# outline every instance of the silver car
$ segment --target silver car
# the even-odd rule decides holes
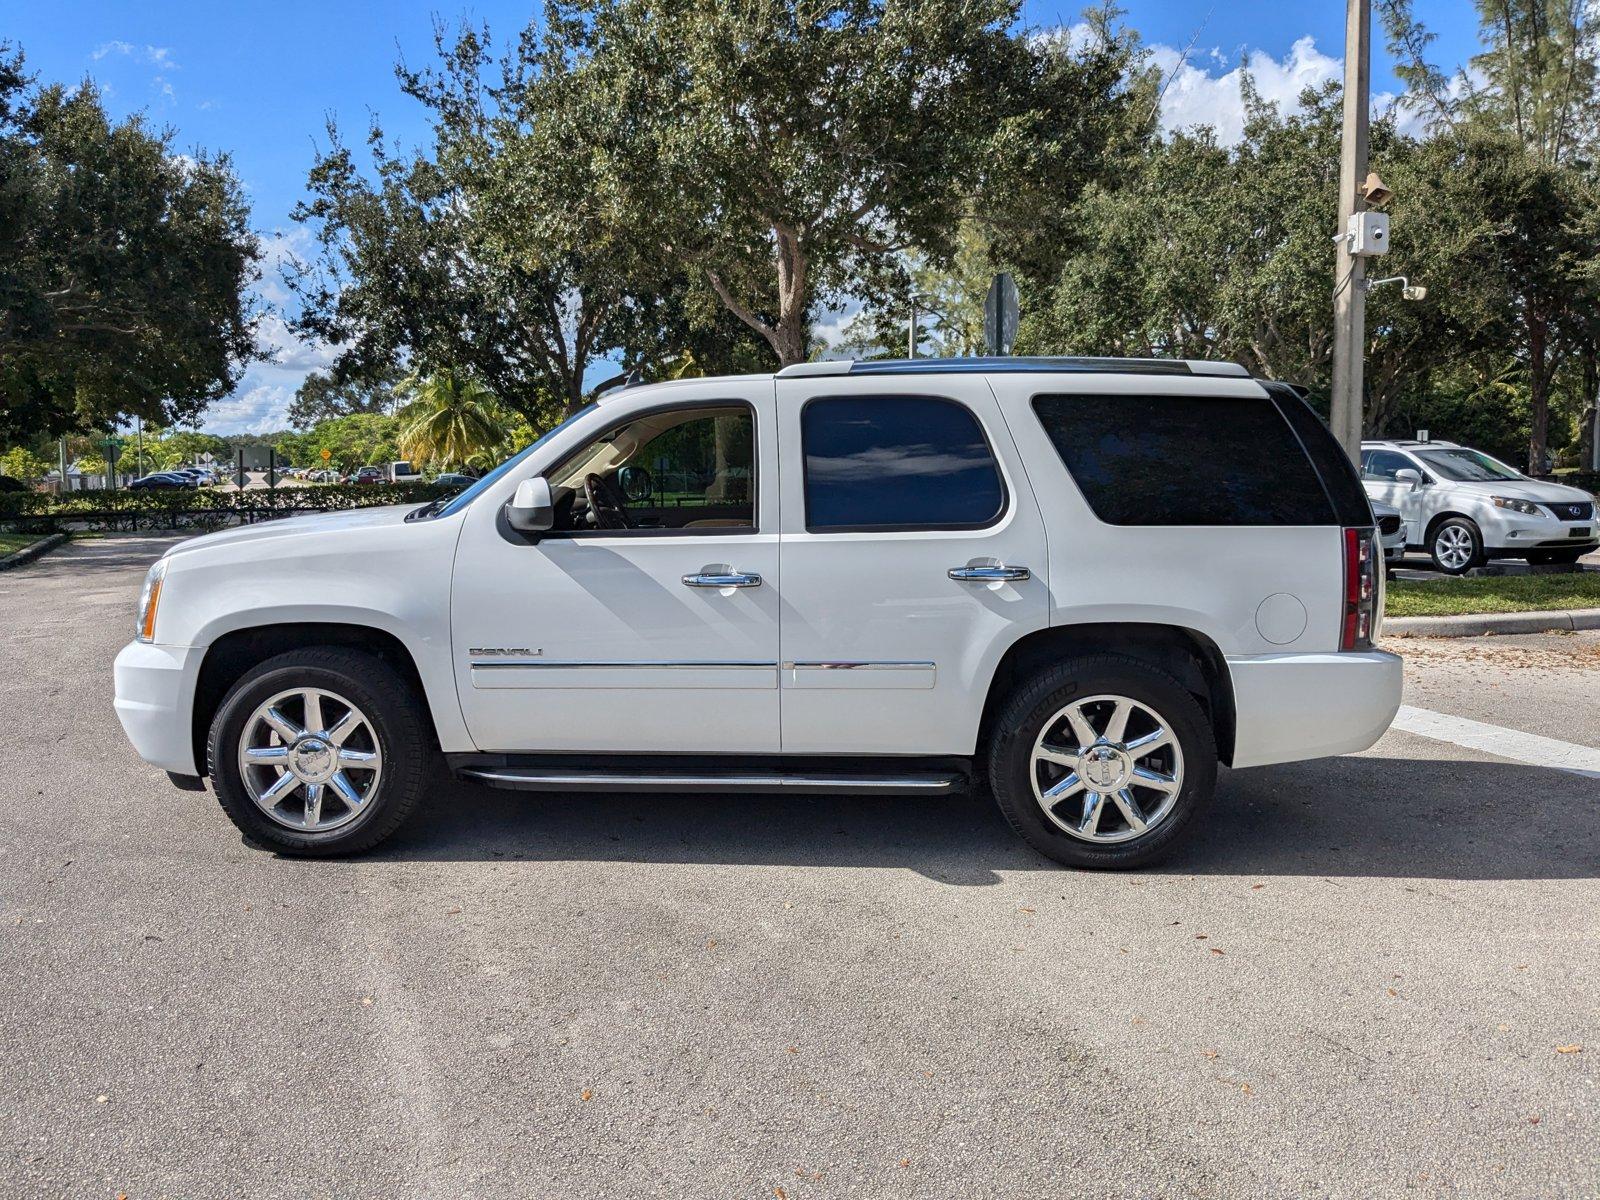
[[[1362,478],[1369,499],[1391,505],[1401,513],[1408,550],[1428,552],[1439,571],[1459,575],[1491,558],[1520,557],[1532,563],[1572,562],[1600,546],[1596,531],[1594,495],[1576,488],[1532,479],[1483,452],[1442,441],[1363,441],[1361,455]]]
[[[1368,498],[1377,528],[1386,564],[1394,563],[1402,557],[1406,548],[1406,536],[1402,517],[1398,509],[1381,501]]]

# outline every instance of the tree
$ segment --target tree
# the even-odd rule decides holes
[[[294,213],[317,231],[320,249],[316,262],[302,265],[290,280],[304,303],[301,332],[344,347],[334,371],[338,379],[379,381],[402,360],[420,373],[467,372],[538,429],[586,403],[592,367],[609,355],[631,370],[671,356],[708,324],[681,279],[604,198],[596,183],[593,147],[572,141],[530,102],[535,88],[556,87],[565,65],[532,30],[489,87],[488,33],[467,29],[452,42],[438,32],[439,65],[426,71],[397,70],[402,90],[428,107],[434,125],[431,152],[403,159],[388,148],[376,124],[366,139],[373,172],[365,174],[335,127],[329,125],[330,148],[319,156],[308,181],[313,198]]]
[[[24,446],[16,446],[6,451],[0,458],[0,474],[11,478],[30,481],[42,478],[55,464]]]
[[[1457,139],[1461,155],[1503,190],[1490,194],[1494,225],[1491,268],[1504,287],[1514,315],[1508,322],[1529,395],[1528,469],[1541,472],[1547,448],[1552,388],[1570,358],[1592,365],[1600,355],[1600,334],[1594,315],[1600,246],[1595,215],[1598,191],[1591,160],[1600,145],[1600,10],[1583,0],[1477,0],[1484,51],[1472,59],[1473,72],[1457,71],[1452,82],[1426,58],[1433,38],[1414,17],[1409,0],[1384,0],[1382,11],[1390,42],[1413,93],[1407,102],[1425,112],[1437,133]],[[1583,387],[1600,386],[1600,370],[1584,369]],[[1598,398],[1591,389],[1582,400],[1592,408]]]
[[[263,357],[253,341],[255,317],[246,298],[261,254],[240,185],[226,156],[181,156],[172,151],[170,133],[151,131],[137,115],[117,125],[108,118],[95,85],[36,87],[24,71],[22,53],[0,42],[0,438],[101,428],[133,415],[159,425],[192,418],[233,387],[247,362]]]
[[[989,191],[996,205],[1017,199],[1018,180],[1045,181],[1055,202],[1068,198],[1099,165],[1100,110],[1121,103],[1124,81],[1097,51],[1081,57],[1066,40],[1036,37],[1018,28],[1016,0],[927,0],[916,5],[854,0],[748,6],[620,0],[558,0],[548,10],[547,56],[566,65],[533,81],[530,95],[557,138],[595,166],[593,206],[626,215],[624,224],[710,286],[729,310],[765,340],[781,365],[802,361],[808,350],[808,323],[814,304],[865,284],[881,289],[901,280],[898,255],[911,249],[942,259],[990,179],[1014,185]],[[1072,128],[1085,137],[1042,148],[1039,134]]]
[[[490,458],[505,439],[507,421],[493,393],[479,381],[457,372],[444,371],[425,377],[411,377],[402,387],[410,402],[399,413],[398,447],[411,462],[453,469]]]
[[[400,381],[398,372],[381,368],[374,377],[353,379],[341,382],[327,371],[312,371],[302,382],[288,408],[289,423],[296,429],[307,429],[323,421],[356,413],[379,413],[392,411],[397,403],[395,388]]]

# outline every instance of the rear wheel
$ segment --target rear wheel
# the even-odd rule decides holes
[[[248,672],[225,697],[212,724],[208,746],[209,769],[218,800],[233,822],[253,841],[288,855],[318,856],[356,853],[373,847],[396,830],[419,801],[428,765],[428,739],[417,700],[406,682],[378,657],[342,648],[315,648],[278,655]]]
[[[989,746],[986,769],[997,803],[1013,828],[1035,849],[1062,864],[1092,868],[1132,868],[1150,864],[1172,852],[1192,831],[1215,789],[1216,753],[1213,733],[1199,704],[1173,676],[1146,663],[1109,655],[1079,658],[1045,669],[1021,684],[1004,704]]]
[[[1451,517],[1439,523],[1430,535],[1429,548],[1435,567],[1442,572],[1454,575],[1462,574],[1483,561],[1483,548],[1481,534],[1474,522],[1462,517]]]

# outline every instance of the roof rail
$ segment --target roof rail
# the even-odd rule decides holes
[[[850,375],[993,373],[1085,373],[1248,377],[1248,371],[1237,363],[1200,360],[1092,357],[988,357],[976,356],[898,360],[834,360],[794,364],[783,368],[777,373],[780,378]]]

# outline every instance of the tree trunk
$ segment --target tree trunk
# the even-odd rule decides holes
[[[1600,419],[1600,344],[1592,337],[1585,340],[1581,350],[1581,382],[1584,407],[1580,425],[1580,468],[1591,471],[1596,469],[1597,430],[1595,425]]]
[[[1527,322],[1528,336],[1530,398],[1530,433],[1528,463],[1528,474],[1534,477],[1544,473],[1544,463],[1548,434],[1548,393],[1549,379],[1547,371],[1548,348],[1546,326],[1542,319],[1530,315]]]

